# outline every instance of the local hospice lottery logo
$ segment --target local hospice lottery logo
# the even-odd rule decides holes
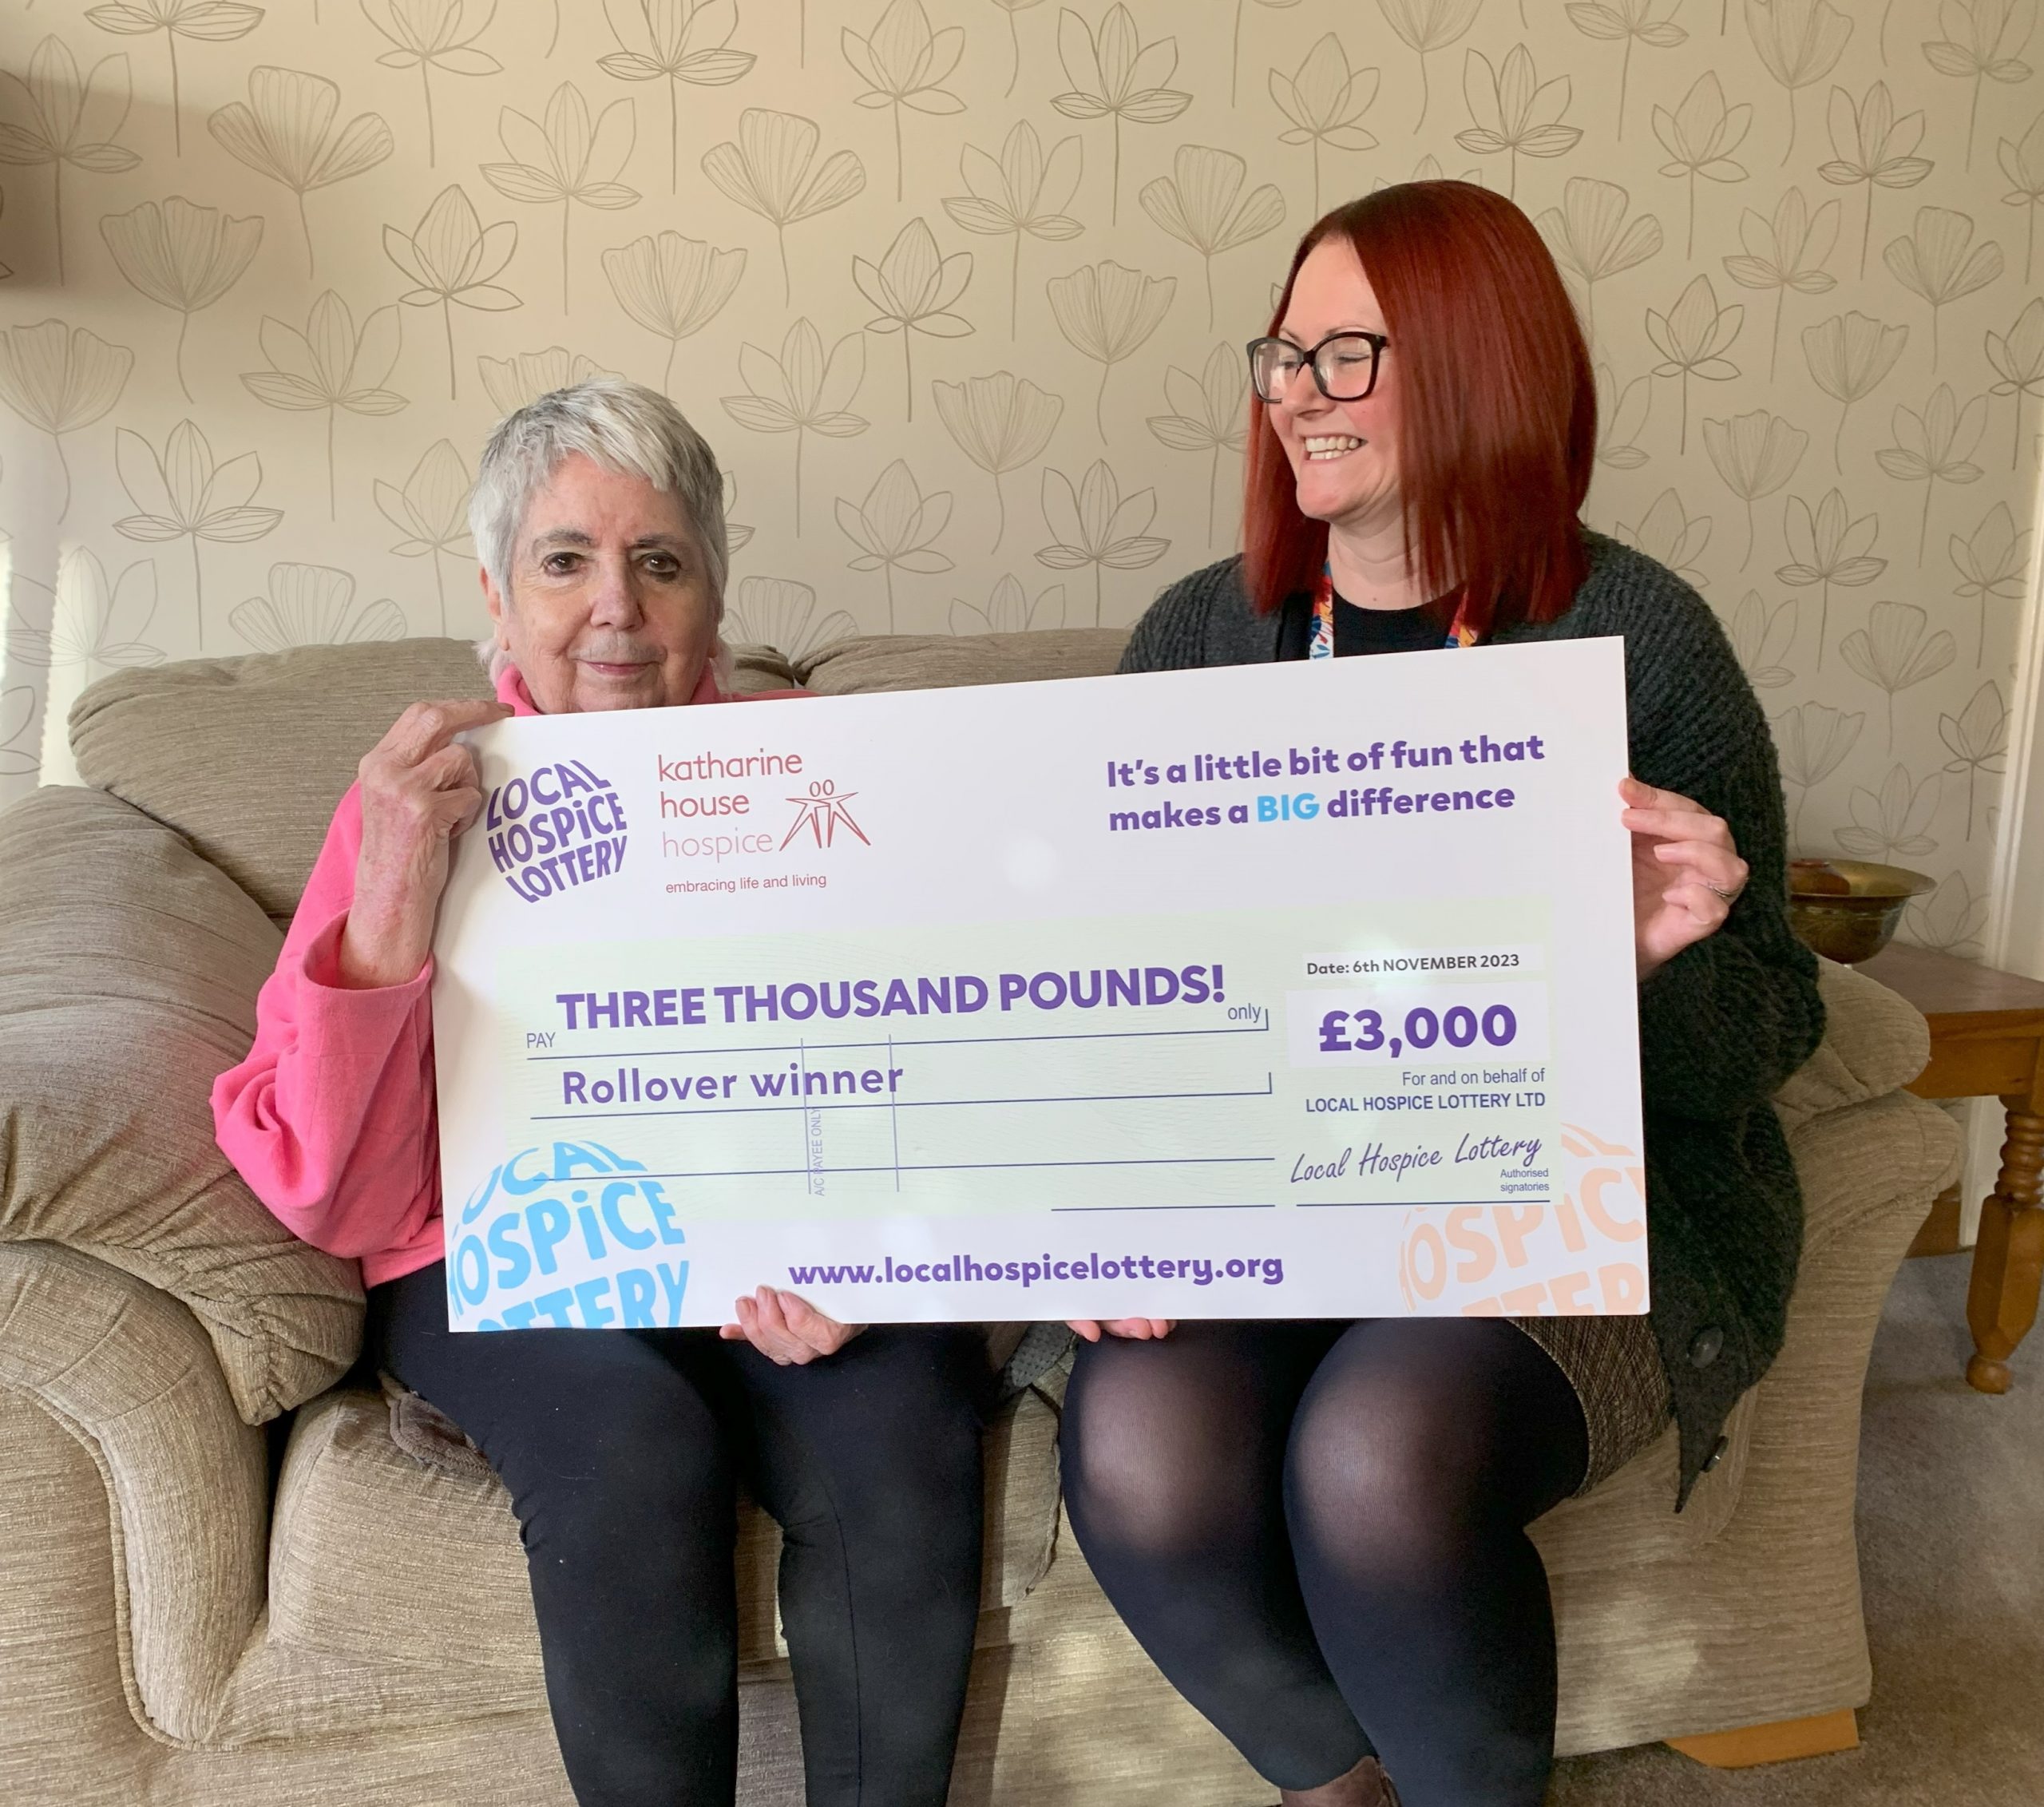
[[[484,830],[492,860],[511,889],[525,901],[533,902],[600,880],[621,870],[627,843],[625,815],[616,787],[578,759],[540,766],[530,775],[512,778],[491,791],[485,806]]]
[[[690,1262],[674,1251],[687,1244],[672,1202],[642,1163],[594,1141],[522,1150],[495,1167],[469,1196],[448,1233],[447,1281],[452,1320],[458,1326],[480,1307],[489,1310],[473,1327],[485,1330],[528,1328],[541,1322],[564,1328],[651,1328],[679,1325],[688,1279]]]

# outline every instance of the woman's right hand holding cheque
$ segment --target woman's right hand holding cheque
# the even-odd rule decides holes
[[[493,699],[417,703],[408,707],[358,767],[362,832],[355,892],[338,953],[340,982],[349,989],[366,989],[403,985],[417,977],[430,953],[435,917],[449,870],[449,844],[478,812],[484,799],[474,754],[454,736],[504,719],[513,711]]]

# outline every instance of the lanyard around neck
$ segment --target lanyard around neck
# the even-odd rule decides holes
[[[1330,564],[1325,562],[1314,595],[1309,646],[1309,657],[1315,660],[1334,656],[1334,589]],[[1468,621],[1468,604],[1466,598],[1457,608],[1453,623],[1442,645],[1447,648],[1467,648],[1478,644],[1480,636]]]

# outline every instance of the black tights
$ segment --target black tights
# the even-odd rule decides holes
[[[735,1476],[742,1472],[784,1532],[779,1598],[794,1673],[810,1807],[943,1807],[979,1607],[982,1505],[978,1401],[988,1384],[984,1340],[969,1329],[940,1326],[875,1326],[829,1359],[782,1369],[745,1344],[720,1344],[714,1330],[529,1330],[459,1335],[447,1329],[444,1263],[371,1289],[368,1349],[373,1359],[455,1421],[481,1448],[509,1490],[526,1550],[552,1714],[569,1780],[581,1807],[707,1807],[734,1800],[737,1742],[736,1625],[733,1563]]]
[[[1497,1319],[1422,1319],[1332,1323],[1186,1322],[1163,1341],[1081,1344],[1061,1436],[1068,1504],[1081,1546],[1104,1591],[1159,1668],[1271,1783],[1301,1790],[1329,1783],[1374,1751],[1411,1807],[1536,1807],[1551,1767],[1556,1687],[1553,1622],[1544,1570],[1524,1527],[1578,1488],[1587,1468],[1587,1430],[1572,1387],[1538,1345]]]

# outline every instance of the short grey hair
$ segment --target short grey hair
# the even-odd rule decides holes
[[[637,477],[679,499],[700,546],[720,617],[730,564],[721,472],[708,443],[666,396],[647,386],[604,376],[544,394],[501,420],[485,445],[469,507],[469,527],[484,568],[508,602],[513,596],[510,574],[518,533],[533,501],[567,458],[579,454],[608,470]]]

